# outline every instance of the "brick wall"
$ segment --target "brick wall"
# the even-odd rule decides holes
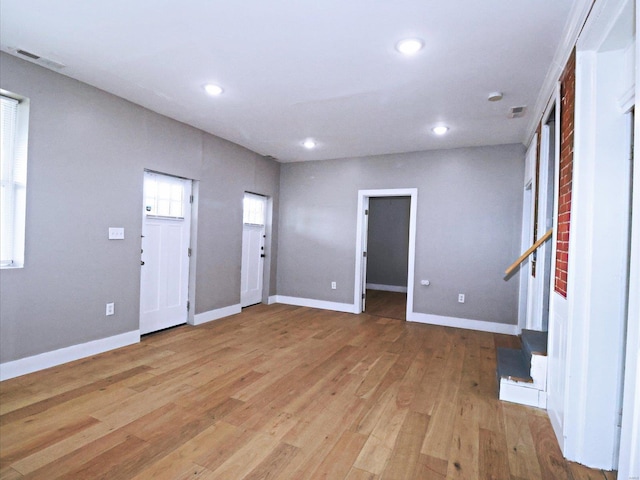
[[[560,80],[561,95],[560,116],[560,155],[558,197],[558,220],[555,235],[557,250],[555,278],[555,291],[566,298],[567,294],[567,281],[571,208],[573,165],[574,133],[575,94],[575,63],[576,59],[574,50],[568,61]]]

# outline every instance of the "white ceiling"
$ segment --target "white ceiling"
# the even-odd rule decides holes
[[[434,149],[524,142],[529,118],[508,119],[509,107],[526,105],[530,116],[558,45],[571,7],[571,0],[242,0],[120,0],[98,1],[76,0],[1,0],[0,5],[0,42],[2,50],[14,54],[18,48],[65,65],[59,72],[283,162],[337,158]],[[426,47],[414,57],[403,57],[394,48],[397,41],[406,37],[422,37]],[[219,97],[206,96],[202,87],[208,82],[219,83],[226,91]],[[446,136],[437,138],[430,129],[441,122],[451,127]],[[308,151],[300,145],[308,136],[317,140],[318,148]],[[498,90],[505,94],[501,102],[487,102],[488,93]]]

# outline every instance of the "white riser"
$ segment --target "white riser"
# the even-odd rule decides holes
[[[531,369],[530,374],[533,379],[533,385],[536,389],[546,391],[547,379],[547,356],[533,354],[531,361]]]
[[[499,389],[499,399],[505,401],[546,409],[546,392],[533,387],[533,384],[529,383],[516,382],[505,379],[501,379]]]

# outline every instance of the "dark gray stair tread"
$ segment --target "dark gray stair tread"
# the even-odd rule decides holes
[[[497,370],[498,378],[502,378],[525,382],[534,382],[530,375],[530,371],[521,350],[498,347],[497,352]]]
[[[547,356],[547,345],[548,333],[539,331],[529,330],[523,329],[521,335],[523,349],[526,355],[535,354]]]

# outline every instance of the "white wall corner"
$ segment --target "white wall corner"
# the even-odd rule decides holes
[[[505,324],[480,320],[452,317],[412,312],[407,315],[407,321],[444,326],[458,328],[481,331],[493,333],[512,335],[517,335],[518,331],[518,326],[513,324]]]
[[[193,321],[191,325],[195,326],[212,321],[213,321],[229,316],[240,313],[242,312],[241,304],[237,304],[201,313],[194,315]]]
[[[88,357],[140,342],[140,330],[135,330],[125,333],[47,352],[13,361],[7,362],[0,364],[0,381],[6,380],[84,358]]]

